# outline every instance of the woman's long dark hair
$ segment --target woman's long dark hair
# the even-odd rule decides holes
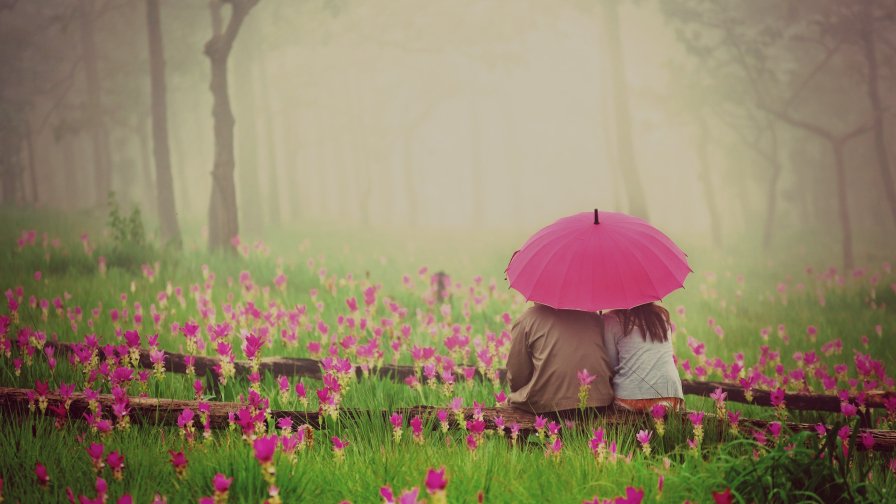
[[[636,327],[640,330],[644,341],[650,340],[657,343],[661,343],[668,340],[668,333],[671,326],[669,312],[664,308],[654,303],[648,303],[626,310],[618,310],[619,316],[621,321],[624,335],[628,335]]]

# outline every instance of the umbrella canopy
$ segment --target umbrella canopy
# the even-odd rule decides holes
[[[669,293],[683,286],[684,280],[691,271],[685,254],[664,234],[643,220],[623,213],[601,212],[594,210],[562,218],[537,232],[512,257],[506,271],[510,286],[530,300],[556,308],[589,311],[630,308],[660,299]]]

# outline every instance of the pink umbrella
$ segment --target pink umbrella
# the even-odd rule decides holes
[[[683,286],[684,280],[691,271],[685,254],[664,234],[643,220],[621,213],[607,212],[599,213],[595,210],[562,218],[537,232],[512,257],[506,271],[510,286],[524,295],[526,299],[556,308],[589,311],[630,308],[661,299],[667,294]]]

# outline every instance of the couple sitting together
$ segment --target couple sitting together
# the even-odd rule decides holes
[[[616,310],[601,314],[576,310],[556,309],[539,303],[528,309],[514,322],[507,368],[511,405],[538,413],[576,409],[579,405],[579,371],[584,370],[596,377],[590,386],[586,406],[603,407],[613,404],[625,410],[648,411],[659,402],[669,409],[680,409],[683,405],[682,385],[673,358],[673,351],[669,337],[671,325],[668,311],[655,303],[649,303],[626,310]]]

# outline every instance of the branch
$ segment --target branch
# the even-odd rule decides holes
[[[788,111],[799,96],[812,80],[830,61],[834,55],[838,52],[842,42],[838,40],[834,47],[826,48],[826,54],[804,78],[785,102],[781,110]]]
[[[223,33],[213,35],[206,44],[204,51],[207,56],[211,58],[215,58],[226,57],[229,53],[242,24],[249,11],[258,4],[260,0],[221,0],[225,3],[231,4],[231,13],[226,27]]]
[[[759,103],[759,107],[780,120],[793,127],[804,130],[822,138],[830,142],[835,142],[838,140],[833,133],[821,127],[793,117],[788,113],[773,109],[767,106],[763,103]]]
[[[38,134],[41,133],[51,117],[62,103],[66,97],[72,86],[74,80],[73,78],[74,72],[80,62],[80,58],[71,65],[68,77],[59,82],[65,82],[65,87],[38,125],[37,129],[34,131]]]

